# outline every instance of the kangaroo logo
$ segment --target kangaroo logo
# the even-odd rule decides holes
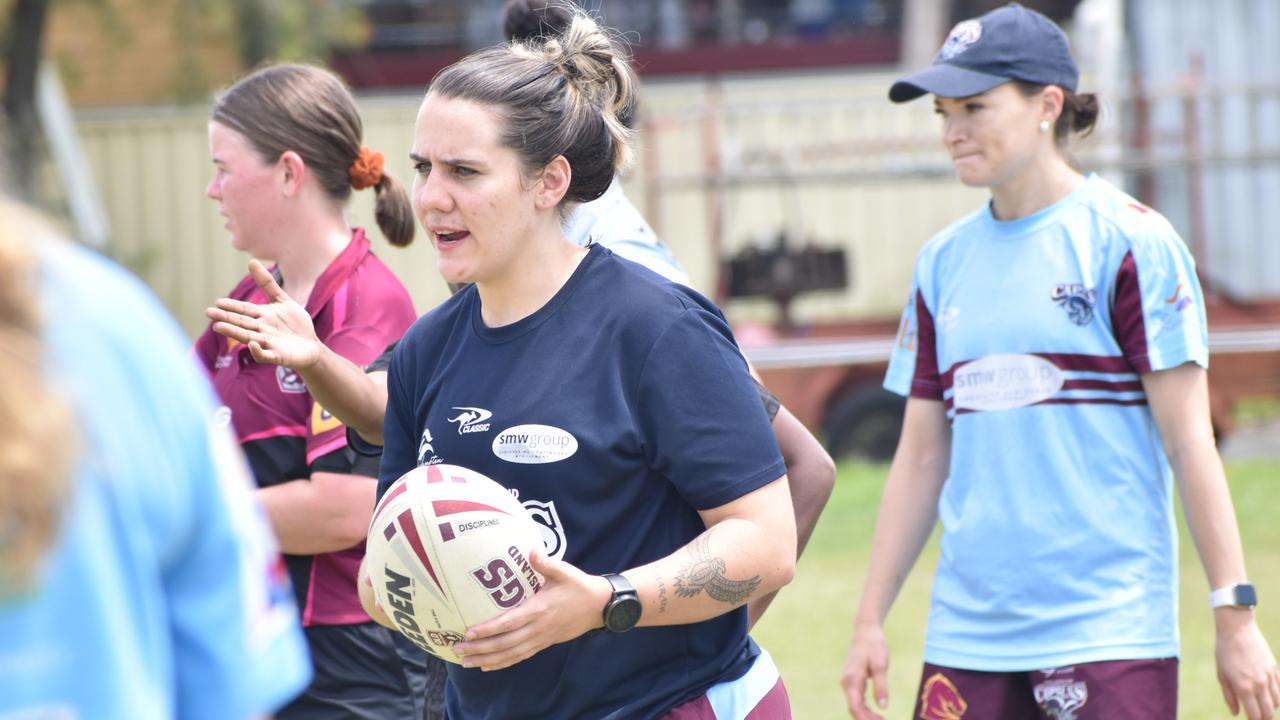
[[[474,407],[452,407],[453,410],[460,411],[457,416],[448,420],[450,422],[458,423],[458,434],[464,434],[476,432],[487,432],[491,425],[486,421],[492,417],[492,413],[486,409]]]

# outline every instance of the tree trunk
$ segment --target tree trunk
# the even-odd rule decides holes
[[[275,28],[269,4],[270,0],[237,0],[236,5],[237,28],[240,39],[240,51],[241,61],[246,69],[252,69],[273,58],[276,51]]]
[[[13,8],[10,26],[10,43],[7,50],[5,95],[4,99],[5,131],[4,142],[9,160],[10,191],[27,200],[34,200],[34,178],[38,156],[39,125],[35,107],[36,75],[40,60],[43,31],[48,0],[17,0]]]

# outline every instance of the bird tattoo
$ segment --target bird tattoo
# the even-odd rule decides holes
[[[762,581],[759,575],[745,580],[733,580],[725,577],[726,564],[723,558],[710,556],[709,533],[703,533],[688,546],[693,562],[685,566],[675,579],[675,590],[677,595],[684,598],[694,597],[705,590],[708,596],[715,600],[735,605],[745,602]]]

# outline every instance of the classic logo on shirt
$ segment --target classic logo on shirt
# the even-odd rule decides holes
[[[1063,374],[1055,364],[1039,356],[1020,354],[998,354],[984,357],[960,366],[954,371],[954,404],[956,408],[980,411],[997,411],[1029,406],[1053,396],[1064,384]]]
[[[566,459],[576,453],[578,443],[575,437],[565,430],[551,426],[535,424],[517,426],[504,430],[495,437],[492,444],[493,453],[505,461],[522,464],[542,464],[555,462]]]
[[[279,365],[276,369],[276,376],[280,390],[285,393],[294,394],[302,394],[307,392],[306,386],[299,374],[293,370]]]
[[[1096,291],[1079,283],[1062,283],[1054,286],[1051,295],[1052,300],[1061,306],[1067,313],[1069,318],[1075,325],[1082,326],[1086,325],[1094,318],[1094,309],[1096,298]]]
[[[1034,696],[1037,703],[1046,715],[1054,720],[1076,720],[1078,711],[1087,703],[1088,695],[1086,682],[1069,680],[1049,680],[1034,686]]]
[[[486,421],[492,417],[492,412],[482,408],[472,407],[454,407],[452,409],[461,413],[447,421],[458,423],[458,434],[464,434],[478,432],[487,432],[490,428],[490,424]]]

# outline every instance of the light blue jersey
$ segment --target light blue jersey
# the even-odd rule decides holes
[[[574,243],[584,246],[593,241],[607,247],[618,256],[644,266],[668,279],[685,285],[689,284],[688,276],[668,248],[658,237],[640,213],[624,194],[620,181],[615,177],[608,189],[599,199],[577,206],[566,221],[565,234]]]
[[[45,236],[27,240],[39,251],[39,286],[50,386],[67,401],[77,418],[76,472],[59,536],[44,562],[32,592],[0,599],[0,718],[117,719],[238,719],[272,712],[306,686],[311,671],[285,570],[267,524],[253,497],[244,461],[225,427],[215,426],[210,386],[197,367],[179,331],[141,284],[90,253]]]
[[[884,386],[895,392],[944,402],[952,431],[950,474],[943,487],[938,508],[943,534],[927,633],[925,660],[938,665],[981,671],[1023,671],[1093,661],[1169,657],[1178,654],[1176,544],[1171,475],[1139,376],[1191,362],[1207,367],[1207,335],[1203,300],[1189,251],[1164,218],[1096,176],[1089,176],[1074,193],[1034,215],[1008,222],[996,221],[987,207],[946,228],[928,243],[917,260],[913,288]]]

